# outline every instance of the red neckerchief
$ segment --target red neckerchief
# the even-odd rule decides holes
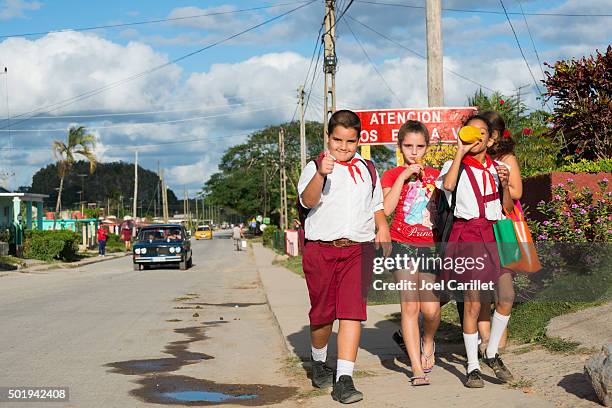
[[[491,188],[495,199],[497,199],[497,190],[495,180],[492,174],[489,169],[494,163],[490,156],[487,154],[485,157],[485,163],[484,165],[472,156],[468,155],[464,156],[462,162],[465,166],[469,166],[478,169],[482,171],[483,189],[482,195],[485,196],[486,195],[487,179],[487,174],[489,180],[491,184]],[[487,204],[485,201],[485,205]]]
[[[357,173],[363,182],[364,180],[361,174],[361,173],[360,169],[355,165],[361,161],[357,158],[353,158],[353,159],[347,162],[337,161],[339,160],[334,159],[334,162],[340,164],[340,165],[348,167],[349,173],[353,179],[355,183],[356,185],[357,183],[357,179],[356,181],[355,173]]]

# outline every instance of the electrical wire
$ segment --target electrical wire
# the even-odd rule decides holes
[[[533,73],[529,63],[526,58],[515,30],[510,18],[506,12],[506,18],[510,26],[512,32],[515,39],[521,55],[526,65],[534,83],[534,84],[540,95],[542,94],[542,92]],[[550,112],[552,110],[548,105],[544,99],[542,105],[542,106],[546,106]],[[506,9],[503,0],[500,0],[500,3],[505,13]]]
[[[401,107],[403,104],[401,100],[393,90],[388,83],[382,74],[378,69],[368,54],[365,48],[362,43],[358,38],[346,20],[344,23],[347,27],[360,47],[362,51],[366,57],[372,67],[381,79],[384,84],[399,104]]]
[[[162,110],[152,111],[120,112],[110,113],[75,115],[40,116],[31,117],[31,120],[69,119],[97,118],[131,116],[150,115],[163,115],[177,113],[204,111],[220,108],[256,105],[268,100],[264,98],[259,99],[255,99],[251,101],[240,103],[217,105],[213,105],[199,108],[179,109]],[[279,95],[280,98],[291,98],[287,95]]]
[[[612,14],[602,13],[587,14],[585,13],[581,14],[571,13],[525,13],[525,15],[534,16],[570,17],[612,17]],[[406,4],[390,3],[367,0],[355,0],[359,3],[365,4],[389,6],[398,7],[418,9],[425,9],[425,6],[408,5]],[[442,11],[469,13],[488,14],[501,15],[507,14],[502,12],[493,10],[460,9],[452,8],[444,8],[443,6]],[[512,12],[508,12],[509,15],[520,15],[524,13]]]
[[[127,23],[110,24],[97,26],[83,27],[69,28],[45,31],[25,33],[0,35],[0,39],[6,38],[34,36],[51,34],[52,33],[75,32],[79,32],[103,29],[124,27],[141,25],[161,23],[206,17],[241,13],[245,12],[249,12],[298,4],[308,2],[307,1],[302,1],[286,3],[281,3],[273,5],[263,6],[227,11],[215,12],[193,15],[179,17],[149,20]]]
[[[532,34],[525,14],[520,0],[516,0],[516,1],[519,5],[526,26],[533,48],[542,76],[543,80],[546,76],[544,72],[543,65],[541,62],[535,43]]]
[[[158,121],[134,123],[127,123],[110,125],[96,126],[87,126],[88,131],[89,130],[110,129],[115,128],[158,125],[180,123],[214,118],[230,116],[241,114],[259,112],[274,110],[284,107],[286,105],[278,105],[280,106],[268,107],[259,109],[226,113],[220,114],[179,119],[162,121]],[[47,129],[43,128],[41,129],[0,129],[0,132],[65,132],[67,128],[53,129]]]
[[[42,107],[14,117],[13,118],[34,114],[44,111],[50,112],[55,111],[81,100],[86,99],[129,82],[140,78],[193,56],[221,44],[231,40],[288,15],[315,2],[317,0],[310,0],[308,3],[304,4],[259,23],[239,32],[212,43],[206,46],[174,59],[170,61],[133,75],[81,94],[53,104]],[[13,126],[29,120],[29,117],[12,123]]]
[[[350,15],[347,15],[348,18],[380,36],[385,39],[391,42],[401,48],[422,59],[427,60],[426,56],[420,53],[409,48],[395,40],[381,33],[370,26],[354,18]],[[448,72],[460,78],[477,85],[482,88],[490,91],[495,93],[495,90],[480,83],[457,72],[448,68],[444,67],[443,70]]]

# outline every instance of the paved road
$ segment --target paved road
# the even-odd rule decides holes
[[[9,406],[129,407],[148,406],[152,403],[177,404],[177,399],[195,396],[182,393],[169,398],[167,392],[182,391],[213,392],[208,397],[222,400],[228,396],[221,394],[241,395],[245,399],[225,401],[251,405],[269,405],[281,401],[283,406],[293,406],[296,400],[287,400],[297,392],[285,375],[281,375],[284,352],[278,332],[249,253],[233,251],[229,235],[219,234],[213,241],[193,241],[194,267],[186,272],[174,268],[133,272],[130,257],[95,264],[72,270],[57,270],[33,274],[13,273],[0,277],[0,386],[70,386],[70,402],[61,404],[0,403],[0,407]]]

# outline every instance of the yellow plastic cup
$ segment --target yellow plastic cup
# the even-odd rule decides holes
[[[479,140],[481,140],[481,136],[480,129],[476,127],[468,125],[461,128],[459,132],[459,137],[463,142],[467,144],[471,144]]]

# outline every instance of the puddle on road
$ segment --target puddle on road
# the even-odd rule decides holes
[[[192,406],[204,406],[230,404],[249,406],[266,406],[279,403],[297,394],[297,387],[286,387],[257,384],[225,384],[183,376],[156,376],[144,378],[138,381],[142,388],[131,392],[132,395],[148,403],[185,405]]]
[[[130,395],[148,403],[189,406],[206,406],[230,404],[248,406],[266,406],[279,403],[296,395],[299,390],[295,387],[286,387],[258,384],[223,384],[212,381],[177,375],[167,374],[176,371],[185,366],[215,358],[207,354],[189,351],[189,344],[208,339],[205,333],[206,329],[228,323],[227,321],[208,321],[199,326],[173,329],[175,333],[183,335],[188,338],[168,343],[164,348],[163,353],[172,355],[174,358],[166,358],[134,360],[109,363],[104,366],[111,368],[110,372],[119,374],[141,376],[135,383],[140,384],[140,388],[130,391]]]
[[[252,399],[257,397],[257,395],[232,395],[218,392],[200,391],[181,391],[179,392],[175,392],[163,393],[162,396],[180,401],[197,402],[224,402],[229,400],[242,399]]]

